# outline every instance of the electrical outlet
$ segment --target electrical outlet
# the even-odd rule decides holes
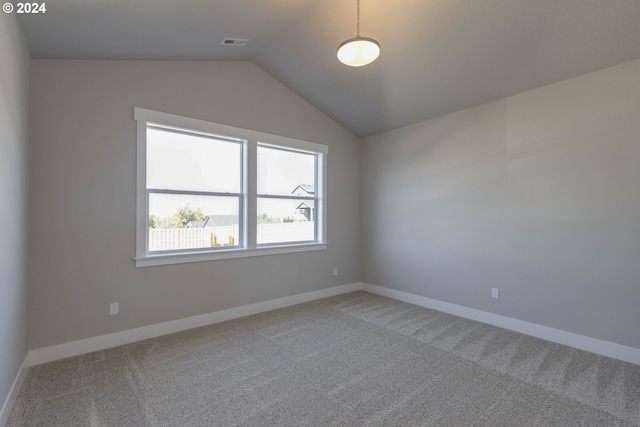
[[[499,299],[499,289],[495,288],[492,288],[491,291],[491,297],[494,299]]]
[[[335,268],[333,270],[333,276],[337,276],[338,274],[338,270],[339,269]]]
[[[114,302],[109,304],[109,315],[115,315],[119,314],[119,304],[118,302]]]

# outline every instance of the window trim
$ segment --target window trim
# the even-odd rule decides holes
[[[267,255],[323,250],[327,248],[327,206],[326,199],[328,146],[311,142],[245,129],[138,107],[134,107],[134,118],[137,128],[136,191],[136,255],[134,259],[136,267],[142,267],[248,257]],[[231,137],[238,140],[243,140],[242,185],[240,198],[242,227],[245,232],[239,247],[221,248],[189,252],[159,253],[148,253],[148,201],[146,183],[146,135],[148,123],[166,127],[172,127],[221,136],[225,138]],[[316,214],[316,240],[312,242],[292,243],[281,243],[269,245],[256,245],[257,221],[248,220],[257,216],[257,148],[258,144],[316,154],[318,164],[316,168],[317,201]]]

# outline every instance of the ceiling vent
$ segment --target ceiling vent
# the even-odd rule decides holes
[[[221,44],[223,45],[234,46],[244,46],[248,43],[248,39],[228,38],[224,38]]]

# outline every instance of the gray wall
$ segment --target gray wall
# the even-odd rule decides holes
[[[0,239],[0,409],[8,394],[11,386],[18,373],[27,353],[27,292],[26,269],[27,169],[28,135],[28,110],[30,57],[22,33],[14,16],[1,13],[0,18],[0,227],[2,235]]]
[[[69,61],[35,60],[32,64],[32,152],[30,158],[30,186],[32,202],[30,213],[30,281],[29,348],[34,349],[75,340],[360,281],[359,225],[359,169],[360,143],[354,136],[250,62]],[[134,268],[135,234],[135,163],[136,135],[132,107],[137,106],[315,142],[328,145],[328,249],[324,251],[143,268]],[[108,316],[108,302],[120,302],[120,315]],[[340,268],[338,277],[332,277],[333,266]]]
[[[382,286],[634,347],[640,348],[640,82],[640,59],[471,109],[367,138],[362,146],[363,281]],[[501,289],[501,300],[489,299],[492,286]]]

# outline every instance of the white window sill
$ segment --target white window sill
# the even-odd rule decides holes
[[[239,248],[227,249],[205,252],[198,252],[174,254],[167,254],[149,255],[142,257],[134,258],[136,267],[145,267],[161,265],[188,263],[228,259],[252,257],[259,256],[281,254],[313,251],[324,250],[328,247],[326,243],[306,243],[300,244],[277,246],[262,247],[254,249],[245,249]]]

